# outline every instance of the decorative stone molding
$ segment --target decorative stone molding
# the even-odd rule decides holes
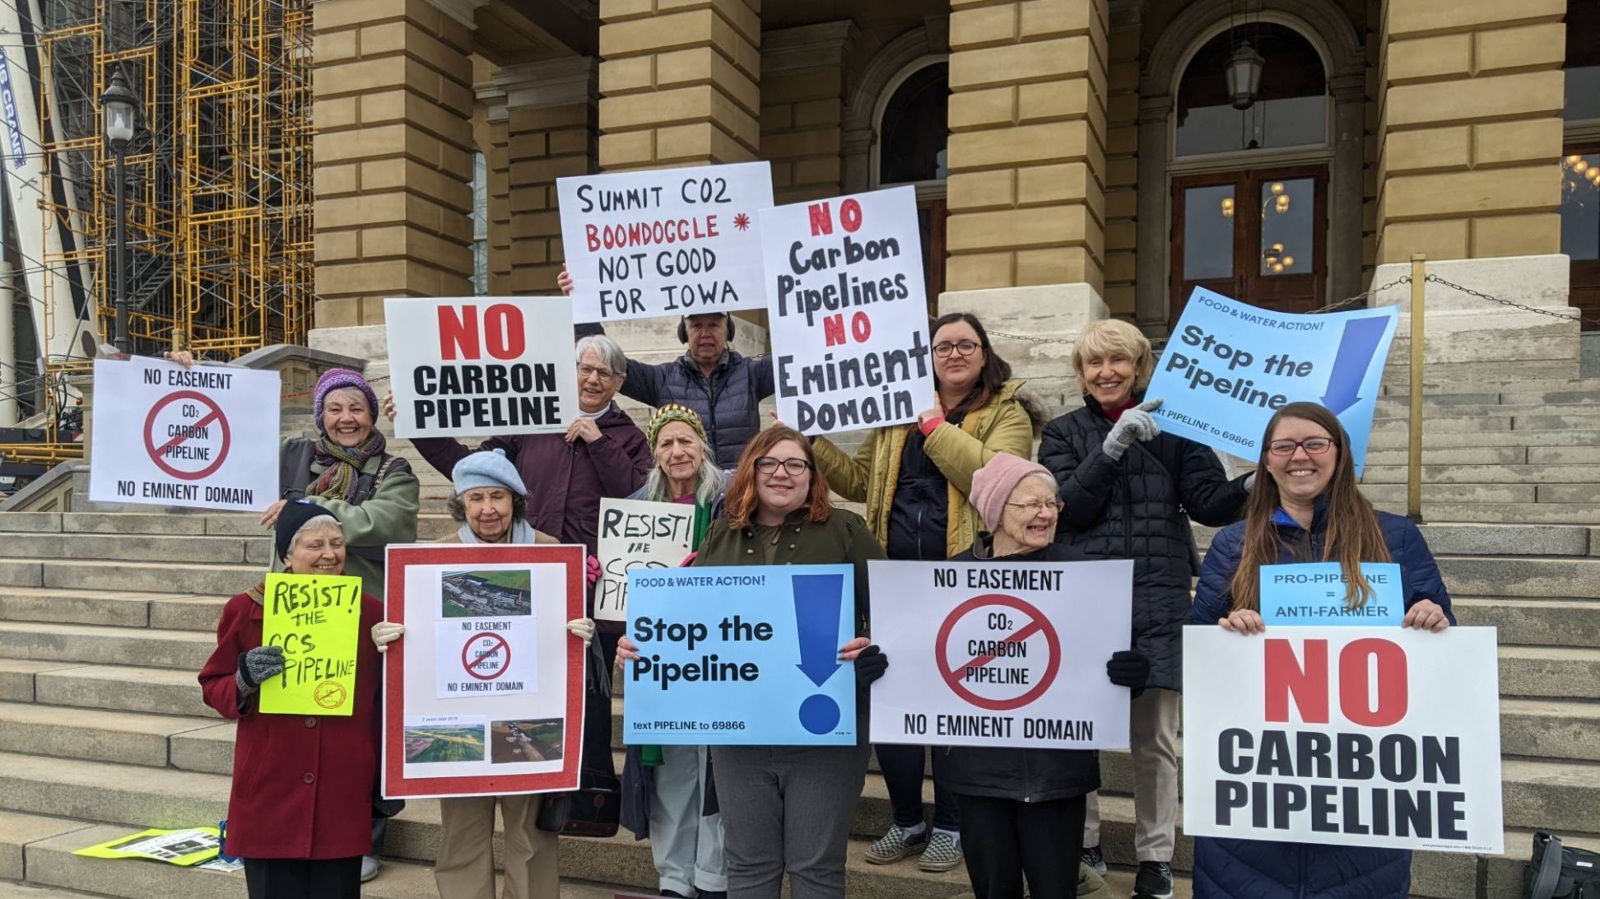
[[[824,67],[845,67],[858,32],[855,23],[849,19],[804,26],[766,31],[762,32],[761,66],[764,75],[775,75],[795,71]]]
[[[475,13],[478,8],[488,5],[489,0],[426,0],[430,5],[469,28],[475,30]]]
[[[514,109],[559,107],[593,102],[597,99],[598,61],[590,57],[571,57],[503,66],[494,71],[489,88],[504,95],[506,108]]]

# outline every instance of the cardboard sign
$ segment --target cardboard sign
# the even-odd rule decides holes
[[[517,794],[576,789],[581,761],[586,645],[566,630],[566,622],[584,614],[583,546],[448,544],[388,547],[386,619],[406,625],[405,636],[389,645],[385,663],[382,791],[389,798]]]
[[[775,368],[778,413],[783,421],[810,436],[908,423],[934,402],[933,360],[928,331],[928,310],[915,193],[910,186],[816,202],[771,208],[762,213],[762,250],[767,274],[766,293]]]
[[[602,574],[595,596],[595,618],[601,620],[626,621],[628,574],[633,570],[677,568],[693,550],[695,506],[683,504],[605,498],[601,502],[598,548]]]
[[[572,298],[576,319],[584,322],[728,312],[761,307],[763,302],[758,212],[773,205],[770,162],[757,162],[560,178],[557,183],[563,243],[574,286]]]
[[[269,714],[348,716],[352,714],[361,613],[361,578],[354,576],[301,575],[275,572],[266,574],[263,616],[263,645],[283,646],[286,666],[283,674],[260,685],[259,711]]]
[[[870,562],[872,636],[890,661],[888,672],[872,686],[871,736],[874,743],[1075,749],[1127,747],[1129,735],[1129,689],[1111,685],[1104,667],[1115,651],[1128,649],[1131,630],[1132,561],[1059,562]]]
[[[149,829],[74,851],[72,855],[106,859],[141,859],[159,861],[182,867],[197,866],[216,858],[221,847],[220,829],[207,826],[181,829]]]
[[[625,664],[628,683],[624,711],[625,743],[672,745],[854,745],[857,739],[854,666],[837,660],[838,649],[854,637],[854,579],[851,565],[797,565],[694,568],[630,572],[628,635],[639,648],[640,659]]]
[[[1277,409],[1293,401],[1317,402],[1336,414],[1350,436],[1352,458],[1357,474],[1361,474],[1384,365],[1398,324],[1398,306],[1322,314],[1294,315],[1260,309],[1196,287],[1158,364],[1145,396],[1164,400],[1153,414],[1162,429],[1250,461],[1259,458],[1265,427]]]
[[[247,511],[261,511],[278,498],[279,409],[281,380],[276,372],[231,368],[196,367],[189,369],[161,360],[136,357],[125,361],[98,359],[93,363],[96,393],[91,412],[93,451],[89,490],[91,501]]]
[[[574,335],[570,303],[563,297],[515,298],[478,297],[449,299],[393,298],[385,300],[386,327],[396,411],[395,434],[402,438],[563,433],[578,412],[576,366],[573,353]]]
[[[1266,565],[1260,568],[1260,612],[1266,625],[1339,626],[1400,626],[1405,616],[1403,576],[1399,565],[1392,563],[1362,563],[1360,572],[1375,592],[1361,607],[1346,608],[1347,583],[1338,562],[1317,563]]]
[[[1486,854],[1503,853],[1499,700],[1495,628],[1453,627],[1441,634],[1398,628],[1271,628],[1264,635],[1243,636],[1212,625],[1184,628],[1183,757],[1184,830],[1191,835]]]

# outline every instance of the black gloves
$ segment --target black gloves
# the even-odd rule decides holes
[[[1142,694],[1148,680],[1150,669],[1149,661],[1142,653],[1132,650],[1116,651],[1106,665],[1107,676],[1114,685],[1131,688],[1135,698]]]
[[[256,647],[240,655],[236,680],[240,696],[255,692],[261,684],[281,673],[285,667],[283,647],[275,645]]]
[[[867,647],[857,656],[854,662],[857,685],[864,687],[882,677],[888,667],[888,660],[876,644]]]

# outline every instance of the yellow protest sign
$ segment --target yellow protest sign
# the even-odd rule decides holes
[[[263,644],[283,646],[286,666],[283,674],[262,684],[259,702],[260,712],[301,715],[348,716],[352,714],[360,623],[361,578],[352,576],[330,576],[269,573],[265,579]]]

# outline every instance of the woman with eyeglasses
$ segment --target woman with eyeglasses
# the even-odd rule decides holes
[[[849,832],[867,769],[867,686],[887,669],[887,659],[865,636],[857,636],[840,648],[840,660],[853,662],[857,686],[857,746],[712,746],[710,754],[715,774],[715,794],[724,827],[728,899],[778,899],[786,873],[795,899],[830,899],[845,896],[845,864]],[[714,521],[692,565],[698,567],[840,564],[854,565],[854,618],[857,633],[865,633],[868,614],[867,561],[883,558],[883,550],[859,515],[831,506],[828,481],[816,467],[811,443],[794,429],[776,424],[750,441],[729,483],[722,517]],[[625,660],[637,660],[637,646],[624,635],[619,650]]]
[[[1347,585],[1346,606],[1361,607],[1373,593],[1359,571],[1363,562],[1394,562],[1401,567],[1406,612],[1401,626],[1439,633],[1454,624],[1450,598],[1434,559],[1419,529],[1405,517],[1375,510],[1358,489],[1347,434],[1333,413],[1316,403],[1299,402],[1283,406],[1269,422],[1256,469],[1258,481],[1249,499],[1245,520],[1223,529],[1215,536],[1205,558],[1189,622],[1195,625],[1218,625],[1241,636],[1258,635],[1266,629],[1260,614],[1259,578],[1261,565],[1307,562],[1339,562]],[[1292,896],[1313,899],[1404,899],[1409,893],[1411,851],[1405,850],[1212,838],[1195,838],[1194,899],[1275,899]]]
[[[932,345],[936,393],[931,406],[920,414],[918,424],[871,430],[852,458],[822,437],[814,441],[818,465],[838,495],[866,504],[866,520],[892,560],[942,561],[972,546],[984,523],[969,501],[973,474],[998,452],[1028,457],[1039,421],[1017,393],[1023,382],[1011,380],[1011,366],[995,353],[980,320],[968,313],[950,313],[932,323]],[[931,834],[924,818],[922,795],[925,746],[879,745],[875,749],[894,813],[891,828],[866,853],[868,863],[888,864],[918,853],[920,869],[932,872],[949,871],[961,863],[959,810],[954,796],[943,785],[944,752],[933,753],[934,809]]]
[[[1134,772],[1134,853],[1139,864],[1133,895],[1150,899],[1169,899],[1173,891],[1171,872],[1178,804],[1178,737],[1181,679],[1181,629],[1189,613],[1191,581],[1198,568],[1189,519],[1211,526],[1226,525],[1241,516],[1248,491],[1248,476],[1229,480],[1217,456],[1202,444],[1161,432],[1150,413],[1161,401],[1145,401],[1144,392],[1155,366],[1150,342],[1132,324],[1115,319],[1096,321],[1086,328],[1073,348],[1071,362],[1081,381],[1084,406],[1049,422],[1042,435],[1038,459],[1056,478],[1065,505],[1056,538],[1094,559],[1134,559],[1132,646],[1150,661],[1149,689],[1131,702],[1130,747]],[[1104,873],[1097,796],[1090,794],[1086,810],[1082,860]]]

